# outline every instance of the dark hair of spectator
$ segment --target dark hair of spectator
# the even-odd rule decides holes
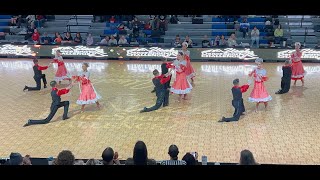
[[[135,145],[133,155],[134,164],[137,165],[147,165],[148,157],[147,147],[146,146],[144,142],[142,141],[138,141]]]
[[[185,161],[187,165],[196,165],[196,161],[194,156],[192,154],[188,153],[186,153],[182,159],[183,160]]]
[[[240,157],[240,165],[255,165],[257,164],[251,151],[247,150],[243,150],[242,152],[241,150]]]
[[[57,159],[57,165],[74,165],[75,159],[75,158],[71,151],[67,150],[63,150],[65,151],[61,151],[58,156]],[[51,86],[51,83],[50,84]]]

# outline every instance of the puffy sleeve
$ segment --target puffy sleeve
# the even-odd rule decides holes
[[[60,96],[66,94],[71,90],[68,89],[61,89],[57,91],[57,95]]]
[[[242,93],[247,91],[249,89],[249,85],[244,85],[240,87],[240,89]]]
[[[48,66],[38,66],[38,70],[44,70],[48,69]]]

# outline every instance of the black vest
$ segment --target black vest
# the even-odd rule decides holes
[[[282,67],[283,73],[283,79],[291,79],[292,71],[291,67],[289,66],[284,66]]]
[[[57,90],[53,90],[51,91],[52,101],[52,105],[57,105],[61,102],[61,98],[62,97],[58,96],[57,92],[59,91]]]
[[[34,77],[41,77],[42,75],[42,71],[38,69],[38,66],[34,65],[33,67],[34,73]]]
[[[239,87],[235,88],[234,87],[232,88],[233,100],[238,101],[238,100],[242,100],[242,93]]]

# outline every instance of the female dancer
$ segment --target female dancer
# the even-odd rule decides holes
[[[182,45],[182,52],[184,53],[186,62],[187,63],[186,72],[187,78],[190,78],[193,84],[194,81],[195,73],[195,72],[191,64],[190,59],[190,52],[191,51],[187,50],[188,46],[188,43],[187,42],[183,42]]]
[[[249,100],[251,102],[255,102],[256,104],[255,112],[256,111],[257,113],[260,102],[261,103],[264,103],[266,109],[269,101],[273,99],[272,98],[268,93],[264,85],[264,82],[267,81],[266,71],[262,66],[263,59],[259,58],[254,62],[257,64],[257,68],[254,69],[249,75],[251,78],[253,75],[254,81],[254,87],[250,95]]]
[[[168,64],[168,68],[174,68],[176,72],[176,77],[174,82],[170,90],[172,93],[180,95],[178,101],[180,102],[182,98],[182,95],[184,95],[183,99],[186,99],[188,93],[190,93],[192,89],[192,86],[187,78],[186,72],[187,64],[186,60],[185,59],[185,55],[182,53],[184,52],[179,52],[177,56],[177,60],[175,60],[172,64]]]
[[[55,81],[60,83],[58,84],[61,84],[61,81],[64,80],[69,80],[71,84],[71,79],[68,73],[60,50],[57,50],[56,53],[55,57],[52,62],[52,63],[56,63],[58,64],[58,68],[55,76]]]
[[[292,62],[292,72],[291,79],[294,80],[294,85],[296,85],[297,80],[301,80],[302,84],[303,87],[304,85],[304,79],[303,79],[306,73],[306,72],[303,67],[301,59],[302,55],[302,52],[300,50],[301,44],[298,42],[296,42],[295,45],[295,51],[291,54],[290,59]]]
[[[95,90],[89,78],[90,78],[90,72],[87,70],[89,66],[88,63],[83,63],[82,67],[83,71],[78,74],[78,76],[74,76],[72,77],[74,80],[79,82],[80,88],[80,95],[76,103],[80,105],[82,105],[81,110],[82,113],[84,110],[85,105],[90,104],[96,103],[96,104],[99,110],[100,109],[100,105],[98,101],[101,97]]]

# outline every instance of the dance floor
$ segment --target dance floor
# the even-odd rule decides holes
[[[239,78],[241,83],[246,83],[248,79],[247,73],[254,67],[254,63],[214,62],[192,62],[197,74],[194,87],[189,100],[178,103],[176,95],[170,95],[170,105],[153,112],[145,113],[138,113],[145,106],[151,106],[155,104],[155,94],[150,92],[153,88],[151,80],[153,76],[152,72],[155,68],[160,69],[161,62],[131,61],[65,60],[67,68],[72,75],[81,70],[81,63],[85,61],[90,63],[91,79],[97,91],[103,98],[100,102],[103,108],[99,111],[94,104],[87,106],[85,113],[80,113],[80,106],[76,104],[79,93],[78,85],[74,86],[70,94],[64,95],[62,99],[70,101],[69,120],[61,121],[63,109],[59,109],[52,121],[48,124],[23,127],[28,119],[39,119],[44,118],[48,115],[51,102],[50,88],[35,92],[22,92],[24,85],[35,85],[33,78],[32,61],[27,59],[0,59],[0,92],[1,96],[0,121],[0,157],[8,157],[11,152],[19,152],[24,155],[29,154],[33,157],[43,157],[56,156],[61,150],[70,149],[77,158],[100,158],[103,150],[109,146],[118,152],[121,159],[131,158],[135,141],[142,140],[146,142],[149,157],[159,160],[168,159],[168,147],[172,144],[176,144],[180,150],[179,159],[187,152],[194,151],[198,152],[200,161],[202,155],[208,156],[208,162],[239,162],[240,150],[247,149],[252,151],[259,163],[304,164],[320,164],[320,123],[319,116],[320,94],[319,87],[320,83],[320,64],[304,63],[307,73],[305,87],[301,87],[299,81],[296,87],[291,87],[289,94],[279,95],[273,93],[279,89],[282,74],[281,69],[282,63],[264,63],[269,79],[265,84],[273,99],[265,112],[262,105],[258,112],[254,112],[255,105],[247,100],[252,88],[244,96],[244,101],[248,114],[237,122],[229,123],[220,123],[216,122],[223,116],[230,117],[233,113],[231,88],[233,79]],[[43,72],[47,75],[48,82],[53,79],[57,67],[55,66]],[[46,65],[50,61],[41,59],[39,65]],[[61,87],[67,86],[67,81]]]

